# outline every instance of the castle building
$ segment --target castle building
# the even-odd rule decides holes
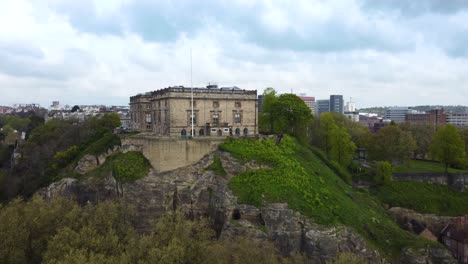
[[[134,130],[150,132],[160,136],[192,136],[192,119],[194,129],[193,136],[251,136],[257,134],[258,113],[257,96],[257,90],[243,90],[237,87],[219,87],[216,85],[209,85],[205,88],[193,88],[193,117],[192,113],[192,88],[180,86],[171,87],[130,97],[131,126]]]

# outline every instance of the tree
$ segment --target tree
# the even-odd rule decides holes
[[[73,108],[71,110],[72,113],[76,112],[80,110],[80,107],[77,105],[73,106]]]
[[[276,122],[281,132],[285,132],[298,137],[305,135],[306,128],[308,124],[312,117],[310,109],[305,103],[304,101],[297,96],[293,94],[283,94],[278,97],[276,102],[273,104],[273,108],[274,116],[277,116]]]
[[[460,130],[460,134],[462,139],[463,139],[464,143],[465,153],[465,155],[468,155],[468,128],[464,128]]]
[[[375,175],[374,180],[376,184],[382,185],[386,185],[390,183],[392,178],[392,168],[390,163],[386,161],[381,161],[376,163],[375,168]]]
[[[369,147],[369,155],[371,159],[381,161],[388,161],[394,163],[409,163],[410,160],[416,147],[416,143],[411,134],[411,132],[403,131],[396,125],[390,125],[380,129],[374,137]]]
[[[464,143],[462,139],[454,125],[448,124],[437,131],[432,142],[431,147],[431,153],[434,158],[444,163],[445,165],[445,171],[447,174],[449,166],[458,165],[462,164],[465,156],[464,151]]]
[[[331,142],[331,134],[332,136],[334,130],[338,129],[338,126],[337,126],[333,117],[331,113],[322,113],[319,118],[320,122],[319,129],[319,138],[321,143],[320,145],[321,149],[325,152],[328,158],[330,158]]]
[[[402,130],[410,132],[415,140],[417,146],[414,152],[415,159],[419,156],[421,158],[426,158],[430,151],[430,146],[433,137],[436,131],[435,127],[430,124],[414,124],[406,123],[401,125]]]
[[[274,106],[277,100],[276,93],[276,92],[273,88],[269,87],[263,92],[263,96],[262,111],[259,115],[259,124],[260,130],[265,131],[269,133],[274,133],[274,124],[277,116],[275,115],[277,114],[274,110]]]
[[[356,145],[351,141],[351,137],[344,127],[340,128],[331,129],[330,134],[330,154],[331,158],[337,161],[341,166],[347,167],[351,161],[356,149]]]

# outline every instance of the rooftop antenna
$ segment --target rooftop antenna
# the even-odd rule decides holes
[[[190,50],[190,70],[191,94],[191,136],[193,139],[194,135],[194,108],[193,91],[193,87],[192,70],[192,47]]]

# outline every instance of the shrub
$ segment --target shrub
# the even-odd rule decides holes
[[[349,184],[352,182],[352,175],[345,168],[341,166],[338,162],[330,160],[327,158],[325,153],[321,150],[315,147],[311,146],[309,147],[316,156],[319,157],[321,161],[325,163],[328,167],[332,169],[334,173],[335,173],[344,181]]]

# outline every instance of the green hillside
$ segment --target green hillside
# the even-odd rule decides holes
[[[429,213],[447,216],[456,216],[468,214],[468,192],[461,192],[450,189],[448,186],[426,183],[411,181],[396,181],[384,186],[372,190],[372,194],[379,198],[382,202],[394,206],[398,206],[412,209],[422,213]]]
[[[249,170],[234,177],[229,184],[234,193],[239,196],[239,202],[258,206],[265,202],[287,202],[290,208],[294,209],[309,217],[319,224],[329,225],[342,224],[352,227],[365,237],[372,245],[391,258],[397,257],[403,247],[423,247],[429,244],[436,246],[439,245],[418,237],[399,228],[387,214],[381,206],[379,201],[366,192],[355,191],[322,162],[309,148],[299,144],[295,139],[285,136],[279,146],[275,146],[273,139],[263,140],[244,139],[238,140],[230,139],[220,147],[242,161],[254,160],[260,163],[271,165],[272,169]]]

